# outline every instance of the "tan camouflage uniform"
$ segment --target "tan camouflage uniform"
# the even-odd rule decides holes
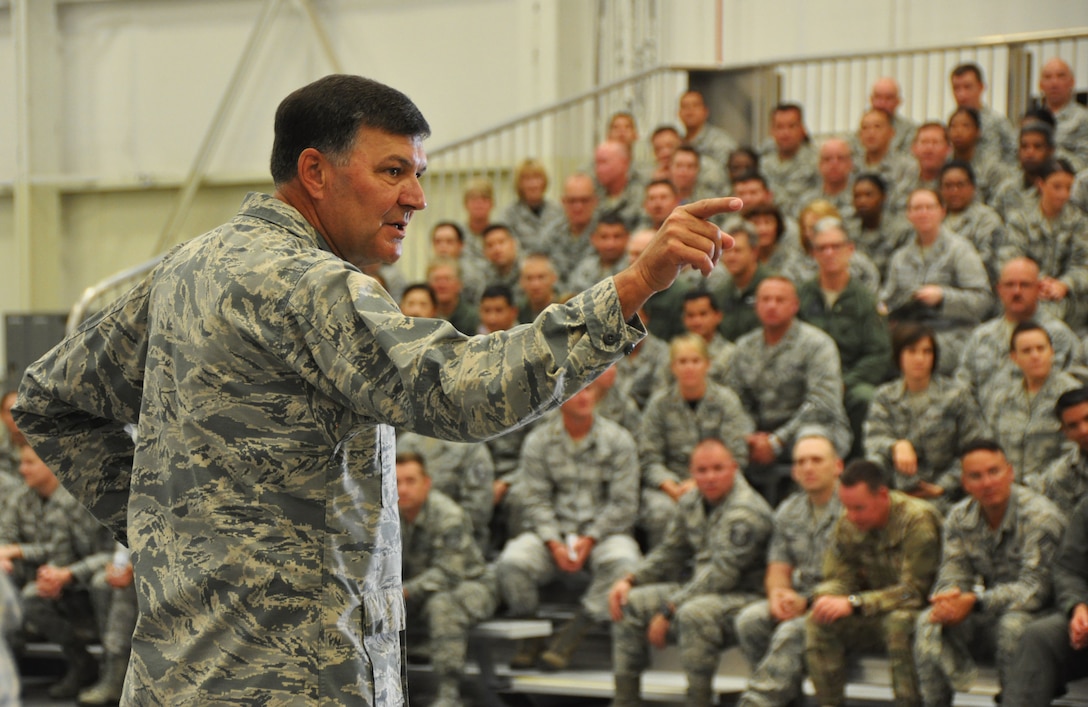
[[[842,515],[836,526],[824,564],[824,580],[815,588],[815,595],[858,595],[863,605],[852,614],[827,625],[815,622],[810,614],[806,621],[806,660],[818,703],[824,707],[843,706],[847,674],[846,649],[886,649],[890,658],[895,704],[900,707],[921,704],[912,650],[915,621],[919,612],[925,605],[939,565],[941,534],[941,517],[931,504],[892,490],[889,523],[882,529],[863,533]]]

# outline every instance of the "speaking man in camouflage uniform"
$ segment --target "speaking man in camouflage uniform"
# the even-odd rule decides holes
[[[640,470],[635,442],[628,430],[594,412],[602,391],[597,381],[563,403],[558,414],[545,419],[526,439],[519,471],[527,530],[508,542],[496,562],[496,572],[502,597],[513,616],[534,616],[539,606],[539,587],[560,576],[588,571],[592,579],[573,618],[558,632],[540,659],[546,669],[562,670],[592,624],[609,620],[607,594],[613,583],[633,570],[641,558],[638,545],[631,534],[638,512]],[[524,662],[532,662],[536,655],[520,656]]]
[[[410,625],[415,622],[424,623],[430,643],[431,660],[438,680],[437,704],[449,707],[460,704],[459,683],[464,667],[468,631],[472,624],[488,617],[496,607],[494,588],[487,579],[483,554],[473,540],[471,519],[450,497],[433,488],[423,457],[415,453],[398,453],[396,460],[398,501],[403,549],[403,591]],[[454,619],[458,607],[466,608],[483,607],[485,614],[471,616],[474,621],[466,625]]]
[[[1053,411],[1060,421],[1062,433],[1072,445],[1068,445],[1061,457],[1054,461],[1041,473],[1027,480],[1027,485],[1050,499],[1067,517],[1071,515],[1078,502],[1088,494],[1088,388],[1081,387],[1064,393],[1058,398]]]
[[[404,687],[401,658],[404,611],[394,468],[394,427],[461,441],[481,440],[525,421],[575,393],[643,335],[634,314],[651,293],[668,287],[685,264],[708,274],[731,240],[705,218],[740,206],[733,199],[710,200],[677,208],[637,263],[522,328],[488,337],[464,338],[446,321],[406,318],[377,281],[359,272],[362,265],[396,262],[412,214],[426,205],[419,179],[427,166],[423,141],[430,127],[411,100],[394,89],[361,77],[336,75],[317,80],[286,97],[277,111],[272,163],[275,195],[250,194],[233,221],[176,248],[139,284],[27,370],[16,408],[16,422],[70,490],[132,548],[141,608],[124,693],[127,704],[242,702],[267,704],[400,705]],[[129,423],[139,428],[135,447],[125,428]]]
[[[806,660],[818,703],[823,707],[844,706],[847,674],[846,653],[848,649],[885,649],[890,657],[895,704],[901,707],[922,705],[912,653],[915,620],[926,600],[938,569],[941,537],[941,516],[930,503],[887,488],[881,468],[869,461],[851,461],[840,479],[839,496],[845,510],[832,534],[831,545],[824,562],[824,580],[816,588],[806,624]]]
[[[795,445],[793,453],[793,477],[801,490],[787,498],[776,510],[764,581],[767,599],[750,605],[740,612],[735,621],[738,642],[752,669],[747,688],[738,702],[738,707],[783,707],[800,698],[804,676],[805,618],[813,589],[822,578],[822,562],[833,529],[842,509],[837,490],[843,464],[830,440],[813,432],[804,432]]]
[[[712,681],[722,651],[735,641],[733,618],[743,607],[758,599],[767,543],[772,530],[772,511],[765,501],[747,484],[723,441],[711,438],[700,441],[691,454],[690,474],[697,486],[679,499],[680,511],[671,524],[665,538],[630,574],[613,585],[608,599],[613,622],[613,667],[616,687],[614,707],[633,707],[639,705],[641,674],[648,665],[648,645],[663,649],[669,637],[678,639],[688,683],[687,705],[708,706],[713,703]]]
[[[1013,469],[1000,446],[992,440],[980,440],[966,445],[961,458],[963,488],[968,496],[949,511],[944,527],[943,557],[928,608],[919,615],[916,626],[915,659],[923,701],[927,707],[952,705],[953,689],[968,691],[977,672],[972,656],[987,653],[995,656],[1000,683],[1004,686],[1011,660],[1025,627],[1049,604],[1053,592],[1050,567],[1064,532],[1065,518],[1045,497],[1014,483]]]

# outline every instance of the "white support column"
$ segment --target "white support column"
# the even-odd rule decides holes
[[[60,194],[55,186],[49,186],[55,179],[35,179],[60,175],[61,119],[63,106],[60,79],[62,72],[56,0],[12,0],[12,13],[16,74],[16,175],[13,187],[14,232],[15,238],[14,267],[8,268],[9,275],[17,279],[17,308],[25,311],[66,309],[69,303],[62,302],[57,284],[63,276],[61,244]]]

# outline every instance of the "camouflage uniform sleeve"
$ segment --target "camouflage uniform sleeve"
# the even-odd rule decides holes
[[[998,584],[985,590],[980,598],[983,607],[989,612],[1023,611],[1028,612],[1038,611],[1050,602],[1052,591],[1052,562],[1058,551],[1065,529],[1065,520],[1057,508],[1043,497],[1035,497],[1031,503],[1023,503],[1020,507],[1025,516],[1021,521],[1023,540],[1019,550],[1019,566],[1016,580]],[[1028,494],[1020,494],[1021,499]]]
[[[638,437],[638,455],[641,468],[642,485],[651,489],[657,489],[667,481],[679,482],[680,480],[666,465],[666,449],[668,442],[665,436],[667,428],[665,417],[667,413],[667,392],[653,395],[644,410]]]
[[[55,508],[47,508],[42,523],[42,527],[37,526],[37,518],[33,521],[36,527],[35,534],[32,539],[18,543],[22,556],[22,560],[29,565],[52,564],[58,566],[66,566],[75,560],[73,528],[64,513],[58,513]],[[14,537],[25,536],[27,525],[23,525],[24,530]],[[61,488],[54,493],[64,493]],[[26,519],[19,519],[20,525]]]
[[[940,562],[941,540],[940,518],[935,509],[927,507],[924,512],[917,512],[908,520],[898,550],[901,554],[899,582],[891,585],[862,593],[864,615],[880,615],[899,609],[919,609],[926,605],[929,593],[937,574]]]
[[[753,391],[748,383],[751,379],[752,373],[746,359],[752,352],[749,346],[742,345],[738,338],[737,354],[733,358],[732,364],[726,372],[725,384],[736,394],[743,408],[751,417],[753,411],[759,407]]]
[[[1075,178],[1070,199],[1070,203],[1078,207],[1083,211],[1088,211],[1088,172],[1080,172]]]
[[[520,498],[528,527],[545,542],[554,541],[562,542],[561,532],[554,505],[555,490],[547,461],[546,451],[552,440],[551,431],[552,425],[550,420],[531,432],[524,443],[517,474],[521,491]]]
[[[980,327],[975,327],[964,345],[962,353],[953,376],[954,381],[965,389],[973,397],[977,396],[976,383],[984,374],[988,376],[989,372],[980,370],[986,358],[978,355],[983,345]]]
[[[21,385],[19,399],[13,412],[19,428],[29,437],[41,458],[54,470],[66,488],[110,528],[119,541],[127,545],[126,526],[127,506],[134,444],[124,425],[136,423],[140,412],[147,347],[147,326],[150,279],[147,279],[98,316],[90,319],[74,334],[28,368]]]
[[[1012,162],[1016,160],[1018,153],[1019,141],[1017,133],[1010,121],[999,116],[1000,117],[992,122],[997,137],[997,141],[1000,146],[1000,157],[1002,162]]]
[[[610,428],[609,439],[610,457],[608,463],[608,494],[604,505],[593,524],[589,527],[588,535],[599,540],[612,535],[626,534],[630,532],[637,517],[640,485],[640,474],[635,442],[629,432],[616,424]]]
[[[906,303],[913,291],[907,260],[911,257],[913,250],[908,244],[894,252],[889,261],[885,279],[878,296],[878,300],[884,303],[889,311],[894,310]]]
[[[1055,342],[1054,346],[1056,354],[1060,352],[1068,352],[1060,359],[1055,359],[1054,366],[1069,369],[1082,369],[1069,371],[1080,379],[1084,379],[1083,369],[1088,366],[1082,341],[1067,326],[1056,330],[1050,334]]]
[[[345,405],[380,422],[439,438],[466,441],[485,439],[538,416],[567,399],[627,351],[645,332],[623,321],[615,285],[610,277],[562,305],[551,305],[531,324],[486,336],[462,337],[445,321],[404,317],[375,281],[341,265],[313,265],[298,281],[286,304],[291,325],[281,336],[284,360],[314,386]]]
[[[749,508],[737,506],[726,511],[726,516],[719,521],[708,538],[712,554],[709,562],[698,564],[691,580],[684,584],[668,600],[677,606],[694,597],[703,594],[722,594],[737,590],[745,573],[765,563],[766,548],[771,532],[770,514],[761,514]]]
[[[987,210],[980,220],[979,228],[985,235],[983,245],[979,247],[979,254],[987,268],[994,268],[994,277],[991,282],[996,283],[996,278],[1000,275],[1001,251],[1008,239],[1006,228],[1004,223],[996,212],[992,210]]]

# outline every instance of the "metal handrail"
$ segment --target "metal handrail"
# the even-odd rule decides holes
[[[107,293],[119,286],[123,286],[132,281],[145,275],[161,262],[165,255],[164,253],[145,262],[127,269],[120,271],[85,289],[81,297],[71,309],[66,322],[66,333],[70,335],[89,314],[91,304]]]
[[[916,65],[920,65],[918,87],[908,86],[908,98],[914,98],[924,113],[940,115],[946,105],[947,76],[941,76],[940,86],[934,85],[931,61],[943,70],[951,62],[986,56],[991,70],[991,90],[986,96],[996,106],[1004,102],[1006,110],[1018,109],[1029,84],[1024,64],[1013,63],[1031,52],[1049,51],[1048,42],[1062,47],[1073,41],[1073,53],[1079,56],[1088,55],[1088,26],[1068,29],[985,36],[967,44],[947,44],[824,56],[784,57],[762,62],[703,65],[659,65],[601,85],[535,110],[529,111],[428,150],[431,166],[427,179],[430,208],[416,215],[412,228],[418,234],[426,232],[434,221],[458,217],[461,190],[468,178],[477,175],[491,176],[496,185],[496,207],[512,194],[511,172],[516,161],[531,156],[544,159],[553,178],[551,193],[558,193],[559,178],[573,167],[588,166],[592,146],[597,140],[605,117],[615,108],[643,104],[644,114],[635,115],[644,129],[674,113],[676,96],[669,96],[669,106],[654,101],[665,99],[660,94],[675,86],[676,76],[695,71],[768,71],[778,76],[779,99],[804,102],[810,129],[817,135],[852,129],[859,105],[868,99],[847,81],[820,87],[812,100],[806,100],[807,82],[821,83],[820,71],[833,74],[842,68],[868,75],[874,65],[904,67],[906,83],[912,84]],[[90,302],[128,280],[142,276],[158,262],[158,257],[89,288],[73,308],[69,323],[90,312]],[[427,258],[427,238],[418,236],[406,242],[405,267],[420,273]],[[764,138],[763,117],[753,114],[753,138]],[[994,68],[1005,70],[1009,74],[1007,85],[997,84]]]
[[[462,147],[501,131],[514,128],[529,121],[538,119],[578,105],[583,102],[617,89],[637,84],[655,75],[675,71],[682,71],[686,68],[660,65],[624,78],[596,87],[546,106],[514,117],[479,131],[428,150],[429,155],[434,156]]]

